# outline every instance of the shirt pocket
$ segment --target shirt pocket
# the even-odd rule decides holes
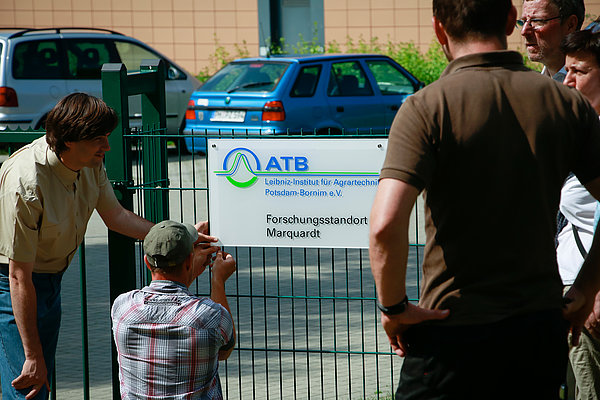
[[[40,229],[39,236],[40,242],[44,242],[55,241],[60,238],[65,227],[61,224],[54,224],[50,225],[42,225]],[[75,229],[75,227],[72,228]]]

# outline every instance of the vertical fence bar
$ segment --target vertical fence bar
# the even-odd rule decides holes
[[[238,355],[238,387],[239,399],[242,400],[242,378],[241,357],[242,337],[240,334],[241,329],[240,324],[240,300],[239,277],[239,273],[236,273],[236,289],[237,299],[236,303],[237,313],[237,331]],[[236,249],[236,265],[239,265],[239,254],[237,246]]]
[[[335,253],[334,249],[331,249],[331,265],[332,287],[332,297],[331,301],[332,305],[333,321],[333,346],[334,354],[333,352],[334,364],[334,374],[335,390],[336,398],[339,398],[338,389],[338,376],[337,353],[337,324],[336,303],[335,299],[336,295],[335,276]]]
[[[308,399],[311,395],[310,372],[310,356],[309,331],[310,333],[309,324],[309,304],[308,272],[306,252],[306,249],[304,249],[304,283],[305,305],[306,337],[306,347],[307,351],[306,355],[307,371],[307,387]]]
[[[81,319],[82,341],[82,349],[83,387],[84,400],[90,400],[89,370],[89,359],[88,330],[87,321],[88,323],[87,302],[87,291],[86,268],[85,244],[83,241],[79,248],[80,281],[81,307]]]
[[[283,397],[283,373],[282,375],[283,368],[282,359],[281,320],[281,299],[280,276],[280,269],[279,248],[276,248],[276,271],[277,299],[277,310],[278,332],[278,341],[279,349],[278,353],[279,359],[279,389],[280,397]]]
[[[297,398],[297,382],[296,359],[296,343],[295,320],[295,312],[294,307],[295,303],[294,296],[294,264],[293,249],[289,248],[291,261],[290,268],[291,297],[290,303],[291,309],[291,318],[292,340],[292,346],[293,374],[294,394],[294,398]],[[310,381],[310,377],[307,371],[307,379],[308,383]],[[307,367],[308,372],[309,370]],[[307,346],[308,349],[308,343]]]
[[[250,294],[249,292],[250,312],[250,328],[252,333],[254,332],[254,313],[253,290],[253,284],[254,286],[253,277],[254,273],[253,268],[252,252],[252,248],[250,246],[248,249],[249,269],[250,268],[249,286]],[[255,361],[255,347],[254,334],[252,334],[250,340],[251,344],[251,359],[252,381],[252,398],[256,400],[256,396]]]
[[[321,374],[320,378],[321,388],[321,398],[324,399],[324,377],[323,346],[323,339],[322,302],[322,298],[321,271],[321,250],[317,248],[317,255],[318,285],[319,325],[319,339],[320,361],[320,368]],[[306,257],[305,260],[306,263]]]
[[[366,398],[366,377],[365,354],[365,335],[364,306],[364,292],[363,269],[363,259],[362,248],[359,251],[359,259],[360,281],[360,294],[361,302],[360,300],[361,318],[361,336],[362,368],[363,398]]]
[[[347,347],[349,351],[352,349],[351,343],[350,324],[350,295],[349,284],[350,280],[349,273],[348,253],[348,249],[345,249],[345,260],[346,294],[346,324],[347,340]],[[352,378],[351,357],[349,354],[347,359],[348,365],[348,385],[349,397],[351,400],[352,394]]]
[[[269,354],[268,331],[268,326],[267,303],[267,296],[266,259],[266,255],[265,248],[262,248],[262,254],[263,260],[262,264],[263,268],[263,308],[264,326],[265,360],[265,372],[266,399],[270,398],[269,397]]]

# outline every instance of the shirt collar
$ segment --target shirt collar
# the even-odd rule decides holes
[[[143,290],[155,293],[158,292],[164,294],[164,293],[173,294],[180,294],[191,295],[188,288],[184,285],[178,282],[167,280],[154,280]]]
[[[567,72],[564,66],[556,73],[552,76],[551,77],[550,73],[545,65],[541,73],[546,76],[550,77],[554,80],[560,83],[563,83],[564,79],[566,76]]]
[[[79,176],[79,171],[74,171],[65,166],[60,159],[56,153],[51,149],[47,147],[47,155],[48,163],[51,169],[54,173],[59,179],[64,186],[68,188],[73,186]]]
[[[521,54],[517,52],[508,50],[470,54],[456,59],[450,62],[442,74],[441,77],[451,74],[465,68],[486,67],[518,66],[524,67],[523,60]]]

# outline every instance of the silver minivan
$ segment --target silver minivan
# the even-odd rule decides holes
[[[166,57],[142,42],[117,32],[103,29],[85,28],[10,29],[0,27],[0,130],[31,127],[36,129],[43,128],[46,115],[61,98],[70,93],[81,91],[101,98],[101,68],[104,63],[123,63],[129,72],[138,71],[142,60],[147,59],[161,59],[165,61],[167,70],[166,87],[167,132],[177,134],[182,129],[188,101],[193,91],[200,86],[200,82],[191,74]],[[139,125],[141,116],[141,102],[139,96],[132,96],[129,102],[131,125]]]

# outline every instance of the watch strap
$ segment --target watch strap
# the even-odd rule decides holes
[[[405,297],[398,303],[394,305],[390,306],[387,307],[382,305],[378,300],[377,302],[377,306],[380,311],[387,315],[395,315],[403,313],[407,308],[409,303],[407,295],[405,295]]]

